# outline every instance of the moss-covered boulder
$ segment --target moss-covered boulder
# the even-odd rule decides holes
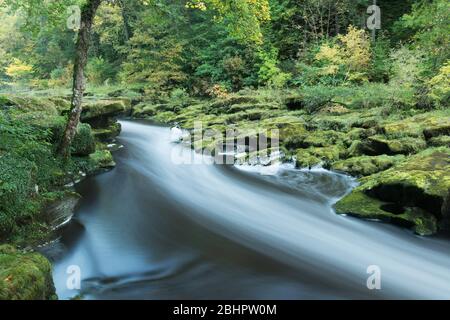
[[[72,147],[71,154],[79,156],[87,156],[95,152],[96,148],[95,141],[93,133],[89,124],[80,123],[77,128],[76,134],[72,142],[71,149]]]
[[[122,128],[120,123],[116,122],[115,122],[106,128],[93,129],[93,134],[96,140],[105,142],[113,139],[119,135],[121,131]]]
[[[83,105],[83,109],[81,117],[81,121],[88,122],[94,119],[115,117],[121,114],[126,110],[126,106],[123,101],[119,100],[119,101],[102,100],[93,102],[88,102]]]
[[[351,193],[338,202],[335,206],[335,209],[338,214],[346,214],[367,219],[374,219],[393,223],[407,227],[412,227],[417,234],[424,235],[433,235],[437,230],[437,219],[432,215],[417,207],[404,208],[395,204],[382,201],[376,198],[370,197],[361,191],[357,190]]]
[[[0,300],[48,300],[57,298],[52,278],[51,265],[47,259],[38,253],[24,253],[17,250],[13,247],[8,245],[0,245]]]
[[[443,146],[441,147],[446,147],[450,148],[450,136],[446,135],[442,135],[444,136],[433,137],[428,140],[427,143],[429,146],[438,147]]]
[[[106,170],[114,168],[116,164],[115,165],[114,159],[110,151],[105,149],[101,150],[98,150],[94,153],[90,155],[90,159],[92,162],[95,168],[99,170],[106,169]]]
[[[366,176],[374,174],[388,169],[398,162],[404,159],[405,157],[401,155],[399,156],[392,156],[383,155],[379,156],[363,156],[355,157],[333,163],[331,169],[335,171],[343,172],[349,174],[353,176]]]
[[[450,135],[450,109],[445,110],[441,110],[424,113],[411,117],[394,121],[387,120],[385,124],[382,127],[384,133],[388,136],[397,137],[402,136],[423,137],[425,134],[425,137],[429,138],[440,135]]]
[[[349,153],[353,156],[364,155],[369,155],[373,156],[380,155],[414,154],[426,148],[427,146],[425,140],[423,139],[411,137],[406,137],[395,139],[389,139],[384,136],[380,135],[374,135],[376,136],[371,136],[366,139],[361,141],[355,140],[352,144],[349,149]]]
[[[365,217],[385,219],[387,217],[392,218],[393,213],[395,216],[395,222],[403,221],[413,225],[419,234],[428,234],[436,232],[432,227],[427,230],[426,226],[431,226],[434,220],[438,221],[440,229],[447,229],[450,215],[449,199],[450,195],[450,149],[441,147],[426,150],[409,158],[405,161],[401,161],[389,169],[373,175],[359,179],[362,184],[336,204],[336,211],[340,213],[351,214]],[[422,218],[420,220],[416,219],[419,214]],[[364,201],[359,201],[364,196]]]
[[[301,149],[297,150],[296,155],[296,166],[299,168],[310,168],[317,165],[321,165],[326,168],[329,168],[333,162],[338,161],[345,153],[345,149],[337,145],[332,146],[324,147],[312,147],[305,149]]]

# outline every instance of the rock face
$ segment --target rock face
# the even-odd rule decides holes
[[[53,282],[50,262],[44,257],[37,253],[24,253],[17,250],[13,247],[8,245],[2,245],[0,248],[0,300],[52,300],[57,299]]]
[[[61,228],[69,222],[74,214],[74,210],[76,206],[80,199],[80,197],[77,193],[66,191],[64,196],[50,203],[43,211],[45,213],[47,221],[49,226],[54,230]]]
[[[99,100],[101,101],[89,102],[83,106],[83,111],[81,116],[81,120],[86,123],[90,124],[93,129],[94,136],[99,140],[105,142],[110,141],[120,134],[121,130],[121,125],[116,121],[117,116],[124,114],[127,110],[127,106],[123,101]]]
[[[435,233],[437,229],[448,229],[450,213],[449,207],[450,183],[450,149],[443,147],[427,150],[395,165],[389,169],[373,175],[360,179],[361,185],[341,200],[335,206],[337,213],[354,215],[369,218],[381,219],[412,226],[418,234],[425,235]]]

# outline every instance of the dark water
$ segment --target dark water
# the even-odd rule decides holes
[[[201,164],[183,165],[174,163],[173,158],[200,157],[184,147],[170,143],[170,129],[125,121],[120,141],[126,146],[116,153],[117,167],[112,171],[86,180],[78,185],[78,190],[84,197],[71,224],[64,230],[61,239],[47,252],[54,261],[54,278],[59,298],[69,298],[81,293],[87,299],[328,299],[369,298],[450,298],[450,242],[444,239],[416,237],[409,231],[392,226],[334,215],[330,205],[354,184],[350,178],[320,170],[305,172],[285,166],[274,176],[264,176],[254,172],[226,166]],[[66,285],[68,266],[78,265],[82,275],[81,290],[69,290]],[[378,265],[381,271],[381,290],[369,290],[366,286],[368,265]]]

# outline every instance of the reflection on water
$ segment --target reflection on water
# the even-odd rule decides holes
[[[179,156],[200,157],[184,147],[170,144],[170,129],[125,121],[120,139],[125,147],[116,153],[117,169],[86,180],[77,187],[83,198],[73,222],[63,232],[60,241],[46,251],[54,261],[54,278],[59,298],[70,298],[80,293],[89,299],[225,299],[416,298],[450,298],[450,245],[448,241],[434,238],[422,239],[403,229],[379,223],[372,223],[335,215],[330,205],[354,184],[353,180],[345,176],[318,170],[310,172],[296,170],[284,165],[276,176],[262,176],[246,168],[200,165],[176,165],[170,159],[175,151]],[[368,265],[379,265],[382,273],[382,290],[368,290],[366,286]],[[72,265],[81,267],[81,291],[66,289],[67,267]]]

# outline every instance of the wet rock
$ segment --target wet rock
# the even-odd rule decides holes
[[[59,229],[63,227],[68,223],[69,223],[74,213],[74,210],[80,199],[80,197],[77,193],[71,192],[65,192],[63,196],[58,199],[56,199],[46,206],[43,211],[46,217],[47,222],[53,230]]]

